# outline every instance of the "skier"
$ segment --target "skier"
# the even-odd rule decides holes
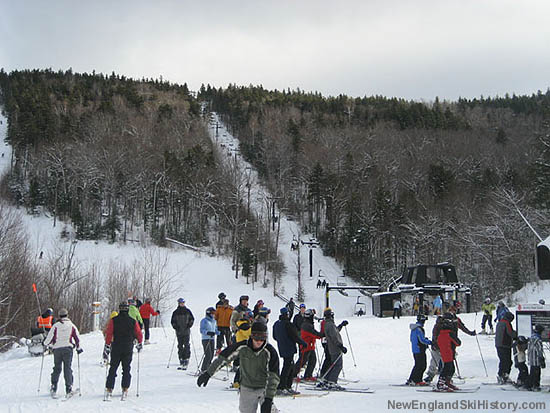
[[[528,386],[529,390],[534,391],[541,391],[540,384],[541,369],[546,367],[543,347],[541,335],[544,330],[544,326],[537,324],[534,328],[533,333],[529,341],[528,352],[528,361],[530,369],[529,375]]]
[[[497,323],[503,318],[504,314],[505,314],[510,311],[509,310],[504,303],[505,302],[499,301],[497,305],[496,312],[496,318],[493,320]]]
[[[399,319],[401,315],[401,309],[402,305],[399,299],[397,299],[394,301],[393,308],[393,317],[391,318],[395,319],[396,317]]]
[[[444,320],[442,316],[437,316],[435,324],[432,330],[431,360],[426,377],[424,378],[424,382],[431,383],[434,377],[440,370],[442,363],[440,350],[438,344],[438,337]]]
[[[273,330],[273,337],[277,342],[280,357],[283,359],[283,365],[280,376],[280,381],[278,387],[278,394],[283,395],[291,395],[297,393],[292,388],[292,382],[295,375],[295,369],[294,356],[296,353],[296,343],[306,348],[307,344],[300,336],[293,323],[290,322],[289,312],[287,307],[282,307],[280,311],[279,319],[274,323]]]
[[[493,315],[492,314],[494,310],[495,312],[495,307],[494,303],[492,303],[490,298],[488,297],[487,297],[484,302],[482,306],[483,316],[481,324],[482,330],[480,334],[487,334],[485,327],[487,321],[490,329],[489,335],[490,334],[494,334],[492,320]]]
[[[454,364],[455,354],[455,348],[461,345],[461,342],[457,336],[456,330],[454,326],[454,322],[449,313],[445,313],[443,317],[439,334],[437,340],[438,346],[440,350],[441,358],[443,363],[443,367],[437,385],[437,390],[442,391],[451,391],[459,389],[452,384],[451,380],[455,370]]]
[[[516,338],[517,334],[513,329],[511,323],[515,317],[511,312],[506,312],[496,326],[495,345],[499,361],[499,366],[497,378],[497,382],[500,384],[504,384],[509,381],[509,376],[512,364],[511,353],[512,341]]]
[[[136,306],[137,302],[134,298],[130,298],[128,299],[129,309],[129,316],[138,322],[141,329],[143,329],[143,320],[139,311],[138,307]]]
[[[139,309],[140,309],[143,304],[141,300],[139,300],[137,296],[134,295],[132,298],[133,301],[135,306]]]
[[[56,397],[57,387],[58,382],[61,371],[63,368],[66,394],[66,397],[70,397],[74,394],[72,389],[73,381],[72,369],[71,367],[73,355],[73,349],[76,348],[77,353],[81,354],[83,350],[80,347],[80,338],[78,329],[71,321],[68,317],[68,313],[67,309],[63,308],[59,310],[59,320],[53,325],[44,341],[44,345],[53,349],[54,361],[54,365],[51,377],[50,395],[54,398]]]
[[[303,379],[307,381],[315,381],[316,379],[312,376],[316,363],[315,341],[324,336],[324,334],[316,330],[315,329],[313,324],[314,320],[314,311],[311,309],[307,309],[304,314],[304,319],[301,326],[301,337],[307,344],[306,348],[301,348],[300,355],[296,368],[296,375],[297,377],[302,367],[307,366]]]
[[[289,320],[292,320],[295,308],[295,303],[293,297],[290,297],[289,301],[288,302],[285,307],[288,309],[288,316]]]
[[[186,307],[184,298],[180,298],[177,300],[178,304],[178,308],[173,313],[171,319],[171,324],[174,329],[175,330],[178,342],[178,353],[180,365],[179,369],[186,370],[188,365],[190,356],[190,348],[189,344],[190,338],[190,330],[194,322],[194,318],[192,312]]]
[[[425,337],[424,326],[427,317],[423,315],[418,315],[416,323],[410,324],[410,340],[411,342],[413,355],[415,363],[406,384],[411,385],[426,385],[426,382],[422,381],[422,377],[426,367],[426,352],[427,346],[432,345],[432,341]]]
[[[150,344],[149,338],[150,338],[150,316],[156,316],[160,315],[160,310],[155,311],[151,305],[151,299],[147,298],[144,305],[143,303],[139,308],[139,312],[142,319],[145,332],[145,339],[144,344]]]
[[[237,321],[241,320],[246,312],[250,310],[248,306],[249,297],[246,295],[242,295],[239,299],[239,303],[234,309],[231,316],[230,321],[230,326],[232,334],[236,334],[237,328]]]
[[[528,347],[528,339],[523,336],[519,336],[512,346],[514,358],[514,366],[519,370],[517,379],[514,385],[521,388],[528,388],[529,380],[529,372],[528,368],[526,364],[527,358],[526,351]]]
[[[231,344],[230,319],[233,311],[233,307],[229,305],[229,300],[224,297],[222,305],[216,307],[215,318],[217,322],[218,329],[220,333],[217,337],[217,345],[216,347],[218,351],[223,347],[224,343],[224,339],[227,346]]]
[[[37,321],[36,324],[37,328],[42,330],[43,332],[48,333],[52,327],[56,320],[54,319],[53,314],[53,310],[52,308],[48,308],[47,310],[43,312],[40,316],[37,317]]]
[[[321,279],[318,279],[317,283],[316,284],[316,288],[318,289],[322,287],[322,283]]]
[[[300,332],[301,331],[301,327],[304,320],[304,315],[306,311],[306,305],[302,303],[299,307],[299,312],[294,316],[293,323],[298,331]]]
[[[122,390],[122,400],[127,397],[129,388],[131,383],[131,374],[130,374],[133,351],[134,340],[137,340],[136,348],[139,353],[143,347],[142,342],[143,338],[139,324],[136,320],[129,316],[129,306],[127,302],[124,302],[119,305],[119,314],[113,318],[109,320],[105,339],[104,354],[110,355],[110,366],[105,386],[105,401],[111,398],[114,387],[116,374],[119,366],[122,362],[122,380],[121,384]]]
[[[253,308],[253,312],[255,319],[258,315],[260,310],[264,305],[264,301],[260,299],[257,302]]]
[[[216,310],[212,307],[208,307],[206,310],[205,317],[201,320],[200,325],[200,330],[202,342],[204,353],[203,362],[201,366],[201,372],[206,371],[210,364],[213,358],[214,354],[215,341],[215,336],[220,334],[214,316]]]
[[[219,299],[217,303],[216,304],[215,308],[217,309],[218,307],[223,305],[223,303],[226,298],[226,294],[224,292],[220,292],[218,295],[218,299]]]
[[[273,402],[279,382],[279,357],[273,346],[267,343],[267,325],[256,321],[252,326],[250,339],[232,344],[224,349],[212,363],[206,372],[202,373],[197,380],[198,387],[206,386],[209,380],[221,367],[237,357],[241,359],[241,384],[239,394],[239,412],[244,413],[256,413],[259,404],[261,413],[268,413],[272,411]]]
[[[334,313],[330,307],[327,307],[323,313],[325,321],[324,330],[324,334],[327,339],[327,347],[332,363],[325,374],[324,381],[318,383],[318,387],[319,387],[331,390],[343,390],[337,383],[338,377],[343,367],[343,354],[347,353],[347,348],[343,345],[343,341],[339,331],[349,323],[345,320],[337,326],[334,321]],[[314,350],[313,353],[315,355]]]
[[[476,330],[470,331],[464,324],[461,319],[457,316],[457,312],[456,307],[452,306],[450,306],[448,310],[448,313],[450,313],[455,324],[455,330],[459,329],[471,336],[475,336],[477,334]]]
[[[241,319],[237,323],[237,330],[235,336],[235,342],[247,341],[249,339],[251,332],[251,327],[254,321],[254,317],[252,311],[248,310],[243,314]],[[232,370],[235,374],[233,381],[233,388],[239,388],[240,384],[240,368],[239,370],[240,361],[237,356],[233,361],[233,365]]]

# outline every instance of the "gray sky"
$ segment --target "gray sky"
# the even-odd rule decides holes
[[[302,0],[226,0],[86,1],[0,0],[0,66],[6,70],[39,68],[72,69],[77,72],[115,72],[136,78],[161,76],[169,81],[188,84],[193,91],[203,83],[217,86],[259,84],[269,89],[296,88],[331,95],[343,93],[353,96],[380,95],[431,100],[437,95],[442,99],[496,95],[505,93],[528,94],[550,87],[550,0],[352,0],[348,1]]]

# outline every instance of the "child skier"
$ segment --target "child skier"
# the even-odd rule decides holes
[[[546,367],[541,335],[545,327],[539,324],[534,327],[533,333],[529,341],[528,352],[528,360],[530,369],[528,389],[532,391],[540,391],[540,381],[541,369]]]
[[[437,385],[437,390],[442,391],[451,391],[459,389],[451,383],[452,376],[454,375],[455,369],[454,365],[455,353],[455,348],[461,345],[461,342],[457,336],[450,313],[444,314],[440,332],[437,340],[440,351],[442,361],[444,364]]]
[[[410,340],[411,342],[413,355],[415,363],[409,378],[406,383],[409,385],[426,385],[426,382],[422,381],[422,377],[427,365],[426,356],[426,350],[428,345],[432,345],[432,341],[425,337],[424,326],[427,317],[421,314],[417,316],[417,322],[410,325]]]
[[[514,356],[514,365],[519,371],[517,379],[515,385],[517,387],[528,387],[529,372],[526,364],[527,358],[526,351],[528,347],[528,339],[523,336],[519,336],[517,340],[514,343],[512,348]]]

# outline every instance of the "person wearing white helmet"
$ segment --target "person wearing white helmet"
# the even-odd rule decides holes
[[[489,334],[494,334],[492,321],[493,315],[493,311],[495,311],[496,307],[489,297],[487,297],[482,305],[483,317],[482,316],[481,326],[482,330],[481,330],[480,334],[487,334],[485,326],[486,326],[487,321],[489,326],[490,330]]]

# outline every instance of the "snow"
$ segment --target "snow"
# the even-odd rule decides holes
[[[230,260],[180,248],[161,249],[153,246],[144,247],[137,243],[127,245],[88,241],[79,241],[76,245],[75,256],[80,265],[95,265],[104,269],[113,262],[132,262],[147,253],[166,255],[168,262],[166,271],[176,275],[169,299],[161,306],[163,327],[152,328],[151,343],[140,354],[134,353],[130,397],[123,403],[116,396],[110,404],[102,401],[106,370],[99,365],[103,347],[103,336],[97,332],[82,335],[83,352],[78,363],[76,352],[72,363],[76,387],[80,387],[82,394],[67,401],[53,400],[48,396],[49,380],[53,364],[52,355],[31,359],[25,347],[18,347],[0,355],[0,368],[4,379],[0,388],[1,411],[27,413],[48,411],[63,412],[163,412],[186,411],[216,413],[238,412],[238,393],[224,390],[229,383],[211,379],[206,388],[198,388],[194,377],[176,369],[176,356],[168,363],[175,337],[168,321],[180,295],[197,318],[191,334],[193,347],[189,372],[194,372],[202,355],[198,325],[207,307],[215,304],[219,292],[224,291],[234,306],[241,294],[248,294],[252,305],[261,297],[273,311],[271,325],[283,303],[273,295],[270,286],[262,289],[260,283],[247,285],[242,278],[235,280]],[[322,397],[295,398],[276,398],[275,403],[281,412],[317,413],[328,412],[398,411],[390,408],[394,402],[451,402],[464,400],[513,403],[547,401],[547,393],[503,392],[496,386],[482,386],[478,393],[466,394],[417,393],[414,388],[392,387],[388,385],[406,382],[413,364],[409,338],[409,324],[415,321],[413,317],[403,317],[398,320],[352,316],[357,296],[344,297],[339,294],[331,294],[331,300],[338,322],[345,318],[351,322],[341,334],[349,351],[344,357],[344,373],[346,378],[361,380],[353,386],[366,386],[375,390],[375,394],[355,394],[337,393]],[[469,387],[484,382],[494,382],[498,362],[492,336],[471,337],[461,334],[463,345],[458,351],[458,361],[461,374],[474,377],[466,382]],[[67,243],[58,238],[63,226],[60,222],[54,229],[52,219],[44,216],[36,217],[22,215],[38,261],[41,250],[46,256]],[[296,294],[296,252],[289,251],[293,235],[308,239],[309,235],[300,233],[295,223],[282,216],[280,248],[287,270],[278,291],[288,296]],[[324,290],[315,289],[316,277],[308,278],[308,249],[300,248],[302,255],[302,276],[307,305],[321,311],[324,304]],[[331,283],[336,284],[341,268],[318,248],[313,250],[315,274],[320,270]],[[479,328],[482,314],[463,314],[462,319],[469,328]],[[223,128],[219,134],[236,148],[238,142]],[[430,317],[426,324],[427,337],[431,336],[434,318]],[[488,379],[480,358],[478,341],[489,373]],[[0,159],[2,167],[8,167],[7,159],[9,148],[4,148],[5,157]],[[120,369],[114,395],[120,395]],[[549,384],[547,373],[543,371],[542,384]],[[43,360],[43,369],[40,388],[38,392],[39,374]],[[139,397],[136,396],[139,359]],[[492,411],[512,411],[508,407]],[[0,128],[5,132],[5,118]],[[217,376],[222,377],[227,373],[222,370]],[[371,308],[369,301],[366,307],[370,314]],[[63,389],[62,377],[58,388]],[[259,207],[251,202],[252,209]],[[255,191],[260,189],[255,182]],[[512,377],[518,373],[513,369]]]

